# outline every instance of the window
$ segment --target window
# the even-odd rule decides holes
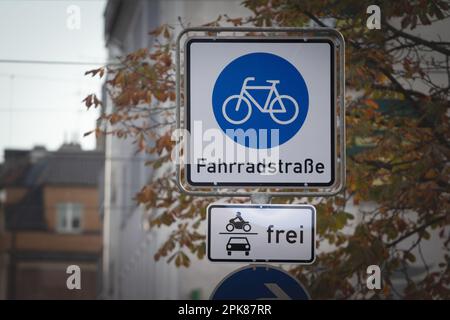
[[[80,233],[82,230],[82,205],[78,203],[61,203],[57,205],[57,231],[61,233]]]

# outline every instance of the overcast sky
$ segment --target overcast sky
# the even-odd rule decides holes
[[[79,141],[85,150],[95,148],[95,139],[94,135],[83,138],[83,133],[93,128],[98,114],[95,110],[87,112],[81,101],[87,94],[93,92],[100,93],[101,81],[84,75],[85,70],[95,69],[96,65],[78,65],[23,63],[5,63],[4,60],[12,60],[98,62],[106,62],[106,53],[103,36],[103,13],[106,1],[98,0],[72,1],[68,0],[0,0],[0,161],[3,161],[3,149],[8,148],[28,149],[36,145],[43,145],[50,149],[56,149],[65,141]],[[80,13],[79,28],[77,28],[76,11],[78,7]]]

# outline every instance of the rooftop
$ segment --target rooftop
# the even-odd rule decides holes
[[[48,151],[44,148],[38,147],[31,150],[19,150],[9,149],[5,150],[5,161],[0,168],[0,187],[14,186],[33,187],[51,184],[54,185],[74,185],[97,186],[99,174],[103,166],[104,160],[103,152],[99,151],[83,151],[78,144],[64,144],[58,151]]]
[[[44,186],[50,185],[57,186],[77,186],[94,187],[98,186],[104,161],[104,154],[100,151],[83,151],[78,144],[64,144],[56,151],[48,151],[42,147],[36,147],[31,150],[19,150],[9,149],[5,150],[5,162],[0,165],[0,188],[17,187],[26,189],[25,195],[19,202],[5,205],[5,219],[7,229],[38,230],[46,230],[46,225],[44,215],[44,205],[42,191]]]

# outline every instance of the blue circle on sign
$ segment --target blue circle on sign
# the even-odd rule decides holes
[[[275,54],[258,52],[244,55],[237,58],[231,62],[222,70],[215,83],[212,96],[213,111],[217,122],[224,133],[236,142],[247,147],[253,148],[264,149],[275,147],[289,141],[301,128],[304,123],[308,113],[309,99],[307,87],[302,76],[295,66],[285,59]]]
[[[234,272],[227,276],[215,289],[211,296],[211,300],[255,300],[257,299],[306,300],[310,299],[309,295],[297,279],[293,277],[283,270],[267,265],[260,265],[258,266],[251,266],[245,267]]]

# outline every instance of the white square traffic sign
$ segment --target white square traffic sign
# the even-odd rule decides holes
[[[216,186],[331,187],[335,182],[336,141],[335,136],[336,113],[335,108],[335,43],[327,39],[270,39],[196,37],[188,39],[185,45],[186,115],[186,127],[190,134],[188,140],[186,172],[187,183],[192,186]]]
[[[315,208],[310,205],[253,205],[213,204],[208,207],[208,221],[207,248],[209,260],[217,262],[227,261],[242,262],[281,262],[311,264],[315,259]]]

